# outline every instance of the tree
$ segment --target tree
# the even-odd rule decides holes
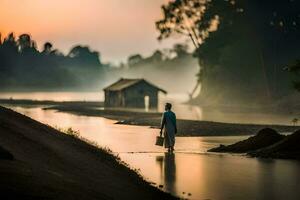
[[[15,38],[14,33],[9,33],[9,35],[3,40],[6,42],[14,42],[15,44]]]
[[[170,37],[175,34],[185,36],[189,38],[193,44],[196,50],[196,52],[200,52],[201,45],[202,45],[212,32],[214,32],[218,29],[220,21],[224,19],[225,15],[222,9],[229,8],[235,10],[236,5],[235,1],[217,0],[219,1],[209,0],[174,0],[162,6],[163,15],[163,19],[156,22],[156,26],[160,33],[159,40]],[[198,82],[193,90],[192,95],[198,87],[203,88],[203,80],[207,71],[206,68],[207,67],[203,61],[198,53],[195,54],[198,56],[199,66]],[[224,15],[220,15],[222,12]]]
[[[45,54],[50,54],[52,52],[52,48],[53,46],[50,42],[46,42],[44,45],[43,51],[41,51]]]
[[[128,57],[128,64],[129,66],[133,66],[139,63],[143,60],[143,57],[139,54],[134,54],[136,55],[132,55]]]
[[[10,33],[4,40],[1,46],[0,47],[0,51],[1,63],[0,63],[2,70],[8,72],[8,71],[12,71],[12,69],[11,65],[15,65],[17,61],[18,54],[18,50],[17,43],[15,37],[13,33]]]
[[[35,41],[31,40],[31,36],[28,34],[21,34],[19,37],[17,42],[18,42],[19,51],[22,52],[26,51],[27,50],[32,49],[36,50],[36,45]]]
[[[80,64],[85,64],[93,66],[97,66],[101,65],[101,63],[99,57],[99,52],[95,51],[91,51],[89,47],[88,46],[84,46],[78,45],[74,47],[70,50],[68,56],[72,58]]]
[[[151,58],[152,62],[161,62],[163,59],[163,54],[160,50],[156,50],[152,55],[150,58]]]
[[[15,39],[14,33],[10,33],[6,38],[5,37],[2,45],[3,50],[4,48],[4,52],[9,53],[16,53],[17,51],[17,43]]]
[[[292,122],[294,126],[296,126],[299,120],[298,118],[294,118],[293,120],[292,118]]]
[[[178,58],[183,57],[187,55],[188,55],[188,45],[186,44],[175,44],[173,48],[174,53],[175,53]]]

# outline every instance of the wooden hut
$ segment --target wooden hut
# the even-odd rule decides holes
[[[166,94],[166,91],[143,79],[126,79],[122,78],[104,89],[105,95],[105,107],[121,107],[136,108],[157,109],[158,103],[158,93],[161,92]]]

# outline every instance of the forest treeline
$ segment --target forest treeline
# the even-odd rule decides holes
[[[100,79],[103,75],[104,68],[108,67],[101,62],[98,51],[93,51],[87,46],[77,45],[72,48],[66,56],[57,49],[54,49],[51,43],[47,42],[43,45],[43,49],[39,51],[36,43],[29,34],[22,34],[16,38],[15,34],[11,33],[2,40],[0,35],[0,80],[1,90],[39,90],[64,89],[87,87],[94,84],[91,80]]]
[[[36,48],[36,44],[29,34],[23,34],[17,37],[11,34],[0,40],[0,80],[1,90],[98,90],[122,77],[135,78],[146,78],[170,92],[185,92],[191,94],[195,85],[201,85],[201,93],[190,102],[198,104],[229,105],[233,104],[250,105],[268,105],[274,102],[287,102],[288,98],[298,99],[296,89],[300,90],[300,65],[298,60],[300,56],[300,27],[300,2],[281,0],[271,2],[267,0],[238,0],[230,1],[226,0],[214,1],[190,0],[175,0],[162,6],[162,19],[156,22],[157,28],[160,33],[160,40],[171,36],[173,32],[176,34],[183,33],[192,39],[191,43],[196,45],[194,50],[183,44],[176,44],[172,49],[156,50],[149,57],[138,54],[129,56],[127,61],[117,67],[101,62],[100,53],[92,50],[88,46],[78,45],[74,47],[65,55],[55,48],[48,42],[44,44],[44,48],[40,51]],[[187,17],[190,21],[187,33],[183,28]],[[180,6],[184,9],[176,9]],[[191,37],[191,29],[194,36]]]
[[[16,37],[13,32],[2,39],[0,33],[0,91],[51,91],[64,90],[62,91],[93,90],[99,91],[105,86],[115,81],[121,77],[142,78],[146,78],[162,84],[162,86],[177,92],[187,91],[196,83],[192,79],[188,84],[185,80],[191,77],[196,78],[196,63],[191,53],[188,52],[188,46],[184,44],[175,44],[174,48],[154,51],[151,55],[146,57],[139,54],[130,55],[125,63],[118,64],[118,66],[101,62],[100,53],[92,50],[89,46],[76,45],[65,55],[59,50],[54,48],[52,43],[46,42],[43,46],[42,50],[39,50],[35,41],[29,34],[22,34]],[[176,80],[187,84],[174,88],[172,84],[166,77],[175,77],[178,73],[183,76]]]
[[[149,56],[144,56],[140,54],[130,55],[126,62],[122,63],[118,66],[102,63],[100,57],[100,53],[92,50],[87,46],[79,45],[75,46],[65,55],[57,49],[53,48],[53,44],[46,42],[43,46],[43,50],[38,50],[36,43],[29,34],[23,34],[18,37],[11,33],[0,41],[0,79],[1,91],[74,91],[82,90],[93,91],[100,91],[105,86],[115,81],[121,77],[136,78],[145,78],[159,85],[170,92],[190,94],[197,81],[198,65],[197,56],[195,52],[191,52],[187,44],[176,44],[170,49],[156,50]],[[274,75],[267,73],[266,77],[261,65],[254,59],[249,63],[245,63],[248,58],[239,57],[239,59],[232,55],[224,54],[224,50],[220,48],[216,48],[217,52],[221,54],[224,59],[222,67],[217,65],[212,70],[208,77],[210,81],[208,87],[214,94],[214,98],[226,103],[228,100],[237,102],[246,103],[243,96],[252,97],[258,94],[262,97],[268,95],[267,91],[270,86],[266,82],[275,84],[281,87],[279,95],[273,97],[274,101],[293,93],[292,84],[299,89],[299,82],[296,82],[299,70],[299,62],[294,62],[290,65],[286,62],[286,68],[277,65],[276,80],[274,80]],[[212,59],[216,56],[215,52],[207,56]],[[234,99],[228,98],[223,93],[229,93]],[[257,103],[257,99],[249,99],[252,103]],[[220,81],[218,73],[223,77]],[[243,56],[249,56],[252,54],[246,54]],[[235,60],[236,64],[231,62]],[[253,82],[249,81],[250,78]],[[227,89],[232,91],[228,92]]]

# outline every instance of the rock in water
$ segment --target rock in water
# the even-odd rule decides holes
[[[300,159],[300,130],[297,130],[297,131],[290,135],[285,137],[283,140],[275,144],[265,148],[252,152],[249,153],[250,156],[258,157],[271,158],[293,159]]]
[[[276,131],[270,128],[265,128],[261,130],[254,136],[250,137],[247,139],[228,146],[222,145],[219,146],[219,147],[208,150],[210,152],[226,152],[241,153],[245,153],[257,150],[274,144],[284,139],[286,137],[282,135],[281,135]]]

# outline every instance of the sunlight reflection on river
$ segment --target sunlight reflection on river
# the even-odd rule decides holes
[[[241,199],[245,200],[260,199],[284,199],[296,200],[300,199],[300,194],[298,190],[300,186],[300,162],[294,161],[255,159],[239,155],[219,154],[212,154],[206,153],[207,149],[214,147],[220,144],[229,144],[245,138],[245,136],[211,137],[177,137],[176,142],[176,150],[174,154],[165,153],[164,149],[154,145],[155,137],[158,133],[158,130],[147,127],[138,126],[116,125],[114,121],[99,117],[90,117],[80,116],[48,110],[46,111],[36,107],[29,108],[19,107],[11,107],[15,110],[44,123],[54,126],[65,128],[71,127],[76,130],[80,131],[81,136],[97,143],[102,146],[109,147],[114,153],[119,154],[120,158],[134,168],[139,169],[140,173],[148,180],[158,185],[163,185],[163,190],[170,192],[181,197],[193,199],[205,199],[228,200]],[[187,195],[191,192],[191,196]]]
[[[164,102],[171,102],[173,105],[173,109],[179,119],[198,120],[212,121],[232,123],[241,123],[264,124],[277,124],[292,125],[291,120],[297,116],[293,116],[286,114],[282,114],[271,112],[261,112],[257,110],[250,111],[251,109],[246,112],[245,111],[229,109],[225,110],[218,108],[203,108],[199,106],[184,104],[182,103],[188,101],[188,95],[181,93],[171,93],[166,96],[161,94],[159,95],[160,101],[158,111],[162,112],[164,109]],[[17,99],[43,100],[62,101],[103,101],[104,97],[103,92],[5,92],[7,93],[1,92],[0,97],[2,99],[10,99],[8,98]],[[103,109],[102,107],[97,109]]]

